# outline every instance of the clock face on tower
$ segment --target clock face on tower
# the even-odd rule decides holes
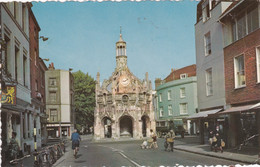
[[[120,77],[120,83],[122,86],[126,86],[130,83],[130,79],[126,76],[124,75]]]

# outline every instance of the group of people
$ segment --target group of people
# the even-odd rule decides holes
[[[209,143],[211,147],[211,150],[217,152],[217,150],[220,150],[222,154],[223,152],[223,148],[225,145],[224,141],[223,140],[223,136],[221,132],[220,133],[219,125],[218,127],[217,125],[215,130],[210,130],[209,133]]]
[[[150,131],[150,137],[152,137],[148,140],[144,140],[142,144],[141,143],[141,148],[143,149],[154,148],[158,148],[157,141],[157,137],[155,133],[154,133],[152,129]],[[165,137],[165,144],[164,142],[165,151],[172,151],[173,153],[173,149],[175,134],[173,130],[170,130]],[[151,143],[149,147],[148,142]],[[170,149],[169,147],[170,145]]]

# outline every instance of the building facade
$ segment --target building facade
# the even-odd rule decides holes
[[[11,137],[12,132],[17,132],[17,137],[16,137],[23,152],[28,153],[32,151],[34,143],[33,130],[30,125],[33,123],[33,110],[31,107],[30,74],[30,59],[29,52],[30,54],[29,35],[29,10],[31,7],[31,3],[8,2],[10,3],[0,3],[1,13],[1,37],[2,41],[1,52],[1,80],[2,94],[1,98],[2,102],[1,111],[2,131],[1,135],[2,139],[2,157],[4,158],[6,149]],[[9,96],[12,97],[10,103],[4,103],[7,102],[4,98]],[[4,93],[7,96],[3,96]]]
[[[160,79],[156,79],[157,104],[156,117],[156,124],[157,132],[167,130],[170,128],[174,128],[177,133],[179,130],[180,126],[184,128],[184,130],[190,134],[196,134],[196,122],[191,122],[190,120],[186,120],[187,117],[196,113],[197,109],[197,86],[196,69],[196,65],[192,65],[177,70],[173,70],[162,82]],[[174,127],[168,127],[172,125]],[[164,128],[167,127],[167,129]]]
[[[197,6],[197,21],[195,25],[196,58],[197,72],[198,105],[199,114],[193,116],[191,119],[195,120],[196,119],[200,121],[200,127],[201,143],[204,143],[207,138],[207,132],[208,128],[214,129],[216,124],[221,124],[221,130],[223,130],[223,127],[226,122],[225,118],[217,119],[213,115],[222,110],[226,108],[225,91],[224,62],[223,42],[222,29],[222,24],[218,21],[223,12],[229,7],[232,2],[224,1],[202,0]]]
[[[48,138],[55,138],[70,137],[74,129],[75,120],[74,97],[74,80],[72,75],[70,71],[55,69],[53,63],[51,63],[48,69],[45,73],[45,80],[46,90],[45,94],[46,100],[46,112],[48,115],[48,121],[47,128]]]
[[[220,18],[220,20],[223,26],[224,46],[224,56],[225,78],[225,85],[227,109],[222,113],[229,117],[229,145],[233,147],[242,143],[247,138],[254,135],[259,134],[260,128],[260,54],[260,2],[256,0],[248,1],[242,0],[233,3],[223,14]],[[252,146],[260,145],[257,141],[257,137],[249,141]]]
[[[43,61],[39,56],[39,35],[40,27],[31,9],[29,9],[29,27],[30,49],[30,71],[31,99],[31,107],[34,111],[33,112],[33,123],[29,126],[31,126],[31,129],[36,129],[36,134],[32,134],[36,136],[36,139],[37,147],[41,147],[42,144],[46,144],[47,140],[46,129],[46,120],[44,123],[44,119],[46,119],[45,106],[45,85],[44,74],[47,69],[46,65]]]
[[[96,107],[94,115],[94,138],[97,140],[106,138],[110,138],[117,139],[126,137],[140,139],[138,138],[146,137],[150,135],[150,129],[155,130],[155,125],[153,108],[152,101],[152,88],[151,81],[148,80],[148,74],[147,72],[143,81],[139,79],[131,73],[127,65],[126,46],[126,42],[122,40],[122,36],[120,33],[120,38],[116,45],[116,68],[112,75],[108,80],[104,80],[103,84],[100,86],[100,73],[97,74],[96,93]]]

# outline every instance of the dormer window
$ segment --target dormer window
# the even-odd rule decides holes
[[[187,78],[187,74],[185,73],[186,74],[181,74],[180,77],[180,79],[184,79]]]

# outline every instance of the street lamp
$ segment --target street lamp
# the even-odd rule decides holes
[[[40,36],[39,40],[40,39],[44,40],[42,41],[47,41],[49,38],[48,37]]]

